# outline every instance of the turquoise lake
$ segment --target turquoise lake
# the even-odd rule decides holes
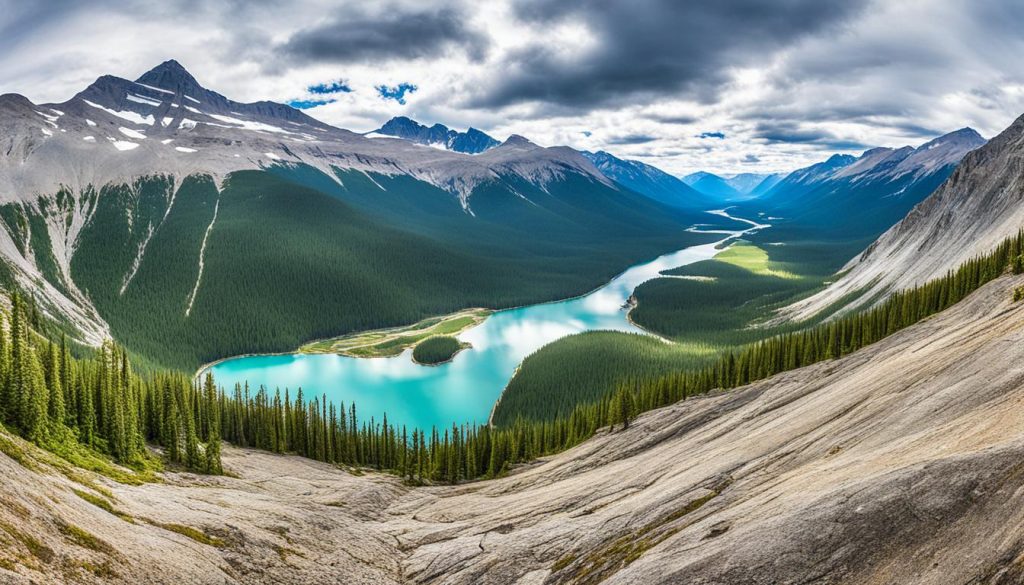
[[[248,382],[252,393],[262,385],[271,390],[290,388],[293,401],[299,386],[307,399],[325,394],[334,404],[355,402],[359,420],[380,419],[385,412],[390,422],[427,429],[433,426],[443,428],[457,422],[485,423],[495,402],[523,359],[544,345],[567,335],[592,330],[643,331],[630,323],[623,305],[638,285],[659,275],[661,271],[711,258],[717,253],[716,242],[686,248],[631,267],[604,286],[582,297],[496,312],[479,325],[458,335],[459,339],[471,343],[473,347],[459,353],[451,362],[437,366],[420,366],[411,361],[411,349],[399,356],[384,358],[359,358],[322,354],[306,354],[247,356],[229,359],[210,366],[218,385],[231,389],[237,382]],[[715,231],[726,239],[745,232]],[[733,218],[752,225],[747,231],[768,227],[738,218]],[[723,211],[713,211],[717,215],[729,216]]]

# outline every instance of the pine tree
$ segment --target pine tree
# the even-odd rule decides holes
[[[28,348],[27,352],[28,356],[28,382],[24,387],[26,392],[23,410],[25,420],[24,425],[25,438],[39,445],[43,445],[49,436],[48,401],[49,394],[42,369],[32,349]]]

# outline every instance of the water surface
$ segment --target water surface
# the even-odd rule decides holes
[[[262,385],[271,390],[291,388],[293,401],[296,388],[301,387],[307,400],[324,393],[334,404],[355,402],[359,420],[379,419],[385,412],[391,421],[419,428],[444,427],[456,422],[486,423],[493,405],[523,359],[544,345],[567,335],[591,330],[642,331],[628,321],[624,304],[638,285],[659,275],[661,271],[711,258],[717,253],[715,242],[683,249],[631,267],[604,286],[584,296],[569,300],[534,305],[496,312],[479,325],[460,334],[459,339],[471,343],[473,347],[457,354],[451,362],[437,366],[421,366],[411,362],[411,349],[399,356],[384,358],[356,358],[327,354],[301,354],[238,357],[220,362],[210,367],[218,384],[228,388],[246,380],[253,389]],[[745,232],[714,231],[726,239]],[[766,226],[735,218],[753,225],[748,231]],[[719,215],[730,217],[723,211],[713,211]]]

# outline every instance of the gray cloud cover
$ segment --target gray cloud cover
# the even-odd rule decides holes
[[[467,25],[465,13],[450,7],[403,10],[379,4],[375,10],[348,7],[334,11],[338,14],[326,21],[298,31],[276,50],[280,53],[300,62],[345,62],[390,59],[413,59],[435,57],[450,49],[464,50],[473,60],[482,60],[488,45],[487,38]]]
[[[529,46],[509,55],[493,85],[484,89],[473,103],[486,107],[502,106],[522,100],[536,100],[580,108],[620,104],[634,98],[669,93],[689,95],[705,101],[714,100],[728,76],[727,67],[763,60],[767,54],[810,34],[825,30],[855,15],[865,4],[864,0],[827,1],[815,0],[718,0],[714,2],[681,2],[677,0],[597,0],[589,2],[567,0],[529,0],[516,4],[515,14],[531,27],[565,20],[582,23],[596,36],[597,44],[580,54],[567,57],[544,42]]]
[[[360,131],[371,130],[393,115],[406,115],[459,128],[479,127],[501,138],[516,132],[543,144],[561,144],[645,159],[679,175],[702,167],[723,172],[784,170],[819,160],[834,151],[855,152],[869,146],[916,144],[964,125],[990,137],[1024,111],[1024,3],[1019,0],[720,0],[712,3],[659,0],[494,0],[485,4],[468,0],[389,0],[385,3],[325,0],[296,0],[285,4],[268,0],[54,0],[34,3],[0,0],[0,91],[20,92],[37,101],[63,101],[103,73],[133,78],[166,58],[179,59],[206,85],[234,98],[316,104],[316,94],[306,88],[344,78],[352,91],[331,96],[335,101],[306,110],[327,122]],[[418,86],[403,102],[381,99],[377,87]],[[699,138],[708,130],[722,133],[722,139]]]

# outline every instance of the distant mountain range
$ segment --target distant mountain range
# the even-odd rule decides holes
[[[772,174],[742,173],[725,177],[705,171],[700,171],[683,177],[682,180],[691,187],[707,196],[723,201],[739,201],[758,197],[769,191],[785,174]]]
[[[916,205],[899,221],[843,268],[843,276],[822,292],[786,309],[783,315],[798,319],[809,317],[838,303],[848,310],[876,302],[894,291],[912,287],[942,276],[970,259],[990,252],[1006,238],[1016,234],[1024,223],[1024,119],[1024,115],[1002,132],[985,144],[973,130],[965,129],[947,135],[909,152],[899,149],[888,153],[868,151],[863,158],[882,159],[873,166],[879,168],[883,160],[897,159],[880,173],[862,172],[853,175],[878,180],[877,175],[905,177],[926,173],[946,175],[945,181]],[[905,161],[920,161],[911,168]]]
[[[986,143],[974,129],[964,128],[936,138],[918,147],[878,148],[867,150],[858,157],[840,154],[834,155],[822,162],[792,172],[755,201],[757,208],[777,218],[776,223],[784,222],[805,230],[826,230],[834,235],[872,239],[904,217],[911,208],[934,191],[953,171],[964,156]]]
[[[582,154],[586,157],[608,178],[626,187],[660,202],[675,207],[693,209],[707,209],[714,205],[714,199],[689,186],[682,180],[655,167],[638,161],[620,159],[605,151],[593,152],[583,151]]]
[[[369,134],[401,138],[419,144],[466,154],[478,154],[497,146],[501,143],[484,132],[471,127],[465,132],[460,132],[450,129],[442,124],[438,124],[428,127],[409,118],[400,116],[391,119],[380,128]]]
[[[747,174],[737,175],[731,178],[736,187],[726,187],[725,195],[711,188],[706,192],[691,187],[687,182],[641,161],[621,159],[605,151],[594,152],[580,151],[583,156],[590,160],[603,176],[625,187],[661,203],[682,209],[703,210],[716,206],[726,199],[734,199],[749,194],[759,188],[763,191],[762,182],[769,186],[768,175]],[[364,135],[369,138],[398,138],[420,145],[466,154],[478,154],[503,144],[480,130],[471,128],[465,132],[459,132],[439,123],[428,127],[408,117],[400,116],[391,119],[380,128]]]

